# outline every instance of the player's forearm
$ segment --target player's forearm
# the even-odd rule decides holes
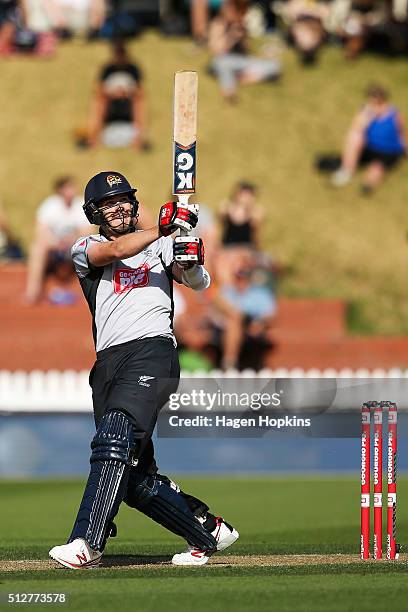
[[[129,234],[119,237],[112,241],[112,249],[115,259],[123,259],[137,255],[139,253],[153,242],[161,237],[159,228],[156,226],[149,229]]]
[[[147,230],[129,234],[115,238],[107,242],[96,244],[90,247],[88,251],[88,258],[91,265],[97,267],[108,265],[117,260],[122,260],[137,255],[145,248],[160,237],[160,235],[158,227],[154,227]]]
[[[182,282],[185,286],[194,290],[198,291],[206,289],[210,286],[211,280],[210,276],[207,270],[201,265],[196,265],[189,269],[184,270],[181,278]]]

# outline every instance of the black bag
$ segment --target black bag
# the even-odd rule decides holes
[[[320,172],[325,173],[330,173],[335,171],[339,169],[341,165],[341,156],[336,153],[330,153],[328,154],[318,154],[315,159],[314,165],[316,169]]]
[[[36,33],[31,30],[23,28],[18,28],[15,34],[14,44],[17,49],[22,52],[30,52],[34,51],[39,41],[39,37]]]

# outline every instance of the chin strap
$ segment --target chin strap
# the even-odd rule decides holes
[[[105,228],[110,226],[106,225],[102,225],[99,227],[99,231],[100,235],[104,236],[107,240],[111,240],[112,236],[107,233]],[[136,227],[134,225],[130,227],[129,228],[126,232],[122,233],[116,233],[111,230],[114,234],[118,237],[129,234],[129,233],[133,233],[136,231]]]

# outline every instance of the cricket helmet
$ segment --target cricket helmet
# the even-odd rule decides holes
[[[104,225],[105,221],[104,217],[97,205],[107,198],[117,195],[120,196],[125,195],[129,195],[129,201],[132,205],[131,214],[132,218],[136,218],[138,210],[138,202],[134,194],[138,190],[132,187],[123,174],[112,171],[105,171],[97,174],[90,179],[85,188],[83,209],[88,220],[91,224],[98,225]]]

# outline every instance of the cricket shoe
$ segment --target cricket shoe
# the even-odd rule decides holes
[[[86,569],[95,568],[99,565],[102,555],[100,551],[93,550],[84,539],[78,538],[67,544],[53,547],[49,552],[50,557],[65,567],[73,569]]]
[[[206,564],[212,554],[223,550],[232,545],[239,537],[239,533],[229,524],[220,517],[216,517],[216,527],[212,533],[217,543],[216,550],[211,552],[207,551],[203,551],[198,548],[191,546],[189,546],[185,552],[173,555],[172,562],[174,565],[191,566],[200,566]]]

